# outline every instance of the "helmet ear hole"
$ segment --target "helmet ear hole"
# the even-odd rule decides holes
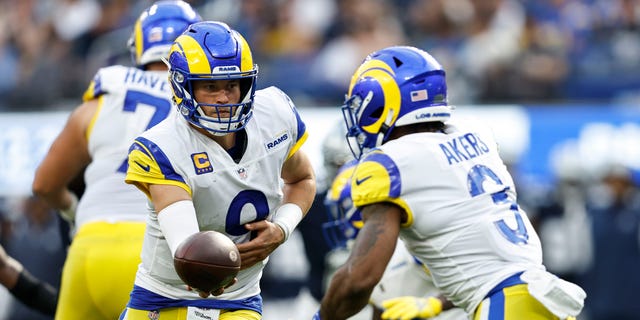
[[[177,71],[172,71],[171,73],[173,80],[180,84],[184,84],[185,78],[185,76],[181,73]]]
[[[380,106],[371,113],[371,117],[375,118],[379,118],[381,117],[384,110],[385,109],[381,106]]]

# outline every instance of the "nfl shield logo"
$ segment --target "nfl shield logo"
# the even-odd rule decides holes
[[[247,178],[247,174],[246,169],[242,167],[237,170],[237,172],[240,178],[243,180]]]
[[[148,316],[149,319],[152,320],[158,320],[159,318],[159,311],[155,310],[153,311],[149,311]]]

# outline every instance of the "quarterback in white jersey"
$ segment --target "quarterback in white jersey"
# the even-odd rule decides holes
[[[363,307],[376,284],[380,279],[400,237],[411,254],[420,260],[430,271],[435,284],[449,301],[463,309],[474,319],[563,319],[576,316],[582,310],[585,294],[582,289],[547,272],[542,263],[542,251],[540,242],[524,211],[517,204],[514,184],[498,153],[497,145],[489,131],[480,126],[449,122],[451,107],[447,104],[445,72],[436,60],[427,53],[415,47],[388,47],[369,55],[354,74],[343,110],[354,155],[360,160],[351,179],[351,189],[354,206],[361,210],[364,224],[359,233],[349,259],[336,273],[316,317],[323,319],[342,319]],[[423,316],[423,306],[398,301],[399,305],[385,304],[385,308],[394,310],[392,318],[410,319]]]
[[[269,254],[285,241],[310,207],[315,194],[315,179],[310,162],[300,148],[307,136],[306,127],[288,96],[275,87],[254,91],[257,68],[253,63],[249,46],[240,34],[220,22],[203,22],[194,24],[176,40],[169,55],[170,79],[178,109],[163,122],[139,136],[130,148],[126,182],[133,184],[149,197],[153,207],[148,217],[142,257],[129,303],[121,319],[148,319],[148,314],[157,312],[161,319],[187,319],[206,314],[206,319],[261,319],[262,308],[259,282]],[[190,234],[213,229],[227,235],[237,244],[243,263],[234,285],[209,292],[187,287],[179,278],[174,268],[173,259],[176,248]]]
[[[185,1],[163,0],[157,2],[142,12],[135,25],[129,44],[136,67],[110,66],[99,70],[83,96],[84,103],[74,110],[65,126],[37,170],[33,184],[33,191],[54,207],[60,209],[63,216],[74,223],[76,229],[63,271],[60,294],[55,319],[116,319],[126,304],[140,259],[147,207],[146,198],[133,187],[124,183],[128,148],[135,137],[164,119],[172,110],[170,86],[167,77],[168,71],[161,58],[166,56],[174,39],[192,23],[200,21],[200,17]],[[85,189],[79,202],[67,185],[84,169]]]

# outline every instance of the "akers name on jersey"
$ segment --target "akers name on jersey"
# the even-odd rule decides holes
[[[467,133],[456,137],[444,143],[440,143],[439,145],[444,154],[449,165],[462,162],[490,152],[489,148],[476,133]]]

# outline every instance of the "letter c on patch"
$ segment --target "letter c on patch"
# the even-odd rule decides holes
[[[195,170],[196,174],[201,174],[211,172],[213,171],[213,168],[206,152],[202,152],[200,153],[196,153],[191,155],[192,160]]]
[[[193,156],[194,164],[196,167],[197,168],[202,169],[207,167],[210,166],[210,161],[209,163],[208,156],[204,153],[200,154],[194,154]]]

